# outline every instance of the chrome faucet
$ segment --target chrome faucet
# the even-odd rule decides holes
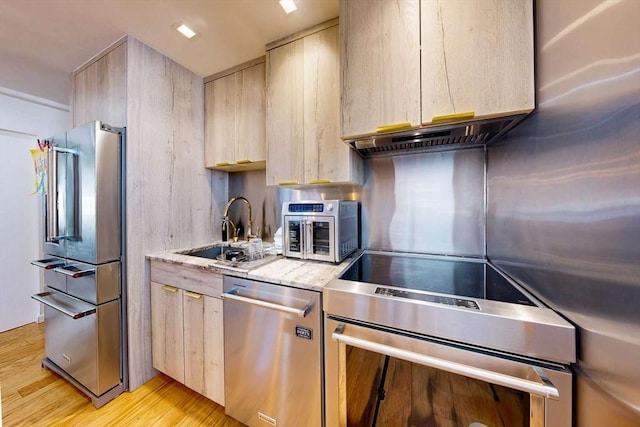
[[[229,228],[233,229],[232,235],[228,235],[228,239],[233,239],[233,241],[238,241],[237,229],[234,223],[229,219],[228,214],[229,209],[234,202],[238,200],[244,201],[247,206],[248,210],[248,215],[247,224],[245,232],[245,239],[248,240],[255,236],[252,233],[252,210],[250,202],[244,197],[240,196],[236,196],[231,198],[224,207],[222,215],[223,224],[222,225],[222,230]]]

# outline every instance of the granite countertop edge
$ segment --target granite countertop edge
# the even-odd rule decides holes
[[[196,247],[163,251],[146,255],[145,259],[183,266],[193,267],[219,274],[223,274],[287,286],[316,291],[321,291],[332,280],[340,275],[359,254],[359,250],[338,264],[319,261],[309,261],[282,257],[281,255],[269,255],[275,258],[253,268],[237,268],[232,266],[222,265],[216,260],[191,256],[181,253],[209,248],[220,244],[223,242],[214,242],[209,244]]]

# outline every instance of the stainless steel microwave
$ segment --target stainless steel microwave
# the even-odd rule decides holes
[[[359,239],[358,222],[358,205],[357,201],[332,200],[324,200],[320,201],[306,201],[284,202],[282,210],[283,240],[283,256],[302,259],[325,261],[337,263],[341,261],[358,248]]]

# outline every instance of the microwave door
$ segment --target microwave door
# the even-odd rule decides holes
[[[307,229],[307,237],[306,258],[315,260],[335,262],[335,246],[332,241],[334,237],[334,219],[331,217],[322,217],[318,218],[313,218],[308,220]]]
[[[287,216],[284,221],[285,229],[285,236],[284,255],[289,257],[304,258],[304,220],[299,217],[291,217]]]

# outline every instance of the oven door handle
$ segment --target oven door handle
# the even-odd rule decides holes
[[[332,334],[332,339],[340,343],[386,355],[418,364],[473,378],[540,396],[556,400],[559,400],[559,393],[557,389],[540,369],[530,366],[535,375],[539,380],[538,382],[467,365],[438,358],[359,338],[344,334],[345,325],[339,325]]]
[[[79,319],[87,316],[96,313],[96,307],[86,308],[73,307],[71,298],[65,298],[70,301],[56,301],[52,292],[44,292],[38,294],[32,295],[31,298],[56,310],[74,319]],[[60,295],[59,298],[63,298]]]
[[[296,315],[302,318],[306,317],[311,310],[312,304],[308,305],[302,309],[298,309],[278,304],[256,299],[245,297],[238,295],[233,291],[221,294],[222,298],[258,306]]]

